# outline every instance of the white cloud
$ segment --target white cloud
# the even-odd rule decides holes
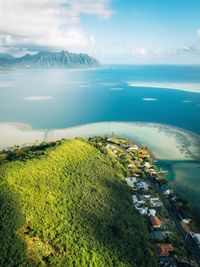
[[[197,30],[197,34],[200,38],[200,29]]]
[[[146,48],[142,47],[136,47],[138,48],[134,48],[132,51],[132,55],[141,56],[146,56],[148,52]]]
[[[0,0],[0,16],[1,20],[0,27],[0,47],[22,47],[20,48],[29,47],[45,47],[71,49],[81,49],[85,47],[91,46],[95,43],[95,39],[94,35],[85,33],[80,26],[79,19],[81,14],[97,16],[100,19],[108,19],[113,13],[109,6],[111,0],[32,0],[14,0],[10,1],[6,0]]]
[[[192,46],[184,46],[184,47],[176,49],[175,52],[175,54],[184,55],[200,55],[200,49],[198,47]]]

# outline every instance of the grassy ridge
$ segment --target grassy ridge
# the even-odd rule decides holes
[[[147,230],[142,218],[132,206],[130,192],[123,179],[123,167],[114,159],[98,150],[87,142],[80,139],[66,140],[52,148],[48,148],[44,155],[28,160],[17,160],[2,164],[0,168],[0,230],[0,266],[111,266],[156,266],[154,253],[147,237]]]

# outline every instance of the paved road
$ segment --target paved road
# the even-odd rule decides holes
[[[149,178],[148,180],[150,184],[155,190],[158,194],[168,212],[171,218],[175,224],[179,232],[182,236],[188,249],[194,257],[198,266],[200,266],[200,249],[197,248],[194,243],[192,239],[189,234],[185,231],[180,222],[176,212],[173,211],[170,203],[167,198],[163,193],[159,186]]]

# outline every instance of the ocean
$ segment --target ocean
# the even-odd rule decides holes
[[[157,88],[152,88],[153,84],[160,83],[172,84],[172,87],[181,84],[185,84],[190,90],[193,85],[199,84],[199,92],[200,90],[200,67],[168,66],[111,66],[113,67],[90,70],[27,70],[5,71],[0,71],[0,122],[21,122],[29,124],[35,129],[44,128],[64,128],[93,122],[108,121],[140,121],[165,123],[186,129],[200,134],[200,94],[198,93],[177,90]],[[129,84],[137,84],[142,82],[146,85],[143,87],[139,86],[134,87]]]
[[[61,129],[67,129],[68,134],[76,129],[74,133],[80,136],[87,136],[96,133],[110,133],[113,129],[116,133],[136,140],[140,143],[147,142],[149,146],[162,162],[160,164],[170,171],[170,182],[173,188],[189,200],[194,211],[200,218],[200,164],[198,158],[191,154],[185,157],[184,150],[191,141],[194,149],[200,150],[199,136],[200,132],[200,66],[175,66],[165,65],[155,66],[151,65],[145,66],[131,66],[109,65],[98,69],[84,70],[65,70],[61,69],[53,70],[0,70],[0,123],[2,127],[0,133],[0,145],[4,145],[7,141],[11,140],[17,144],[26,140],[25,134],[29,132],[29,138],[35,138],[39,140],[44,136],[49,140],[55,138],[63,137]],[[183,133],[177,133],[175,129],[183,129]],[[18,132],[13,130],[13,125],[18,127]],[[155,125],[168,125],[165,128]],[[110,124],[99,124],[97,123],[110,122]],[[177,147],[181,141],[181,148]],[[188,134],[185,140],[184,133]],[[137,124],[129,126],[132,122]],[[81,128],[75,128],[81,124]],[[57,128],[59,132],[55,133]]]

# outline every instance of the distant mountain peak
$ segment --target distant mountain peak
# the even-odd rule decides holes
[[[100,64],[98,60],[92,57],[87,54],[80,53],[80,54],[70,52],[62,50],[63,51],[57,52],[39,51],[38,53],[34,55],[26,54],[26,55],[19,58],[13,58],[15,57],[8,58],[2,57],[2,59],[0,55],[0,67],[9,67],[30,68],[85,68],[96,67],[100,66]]]

